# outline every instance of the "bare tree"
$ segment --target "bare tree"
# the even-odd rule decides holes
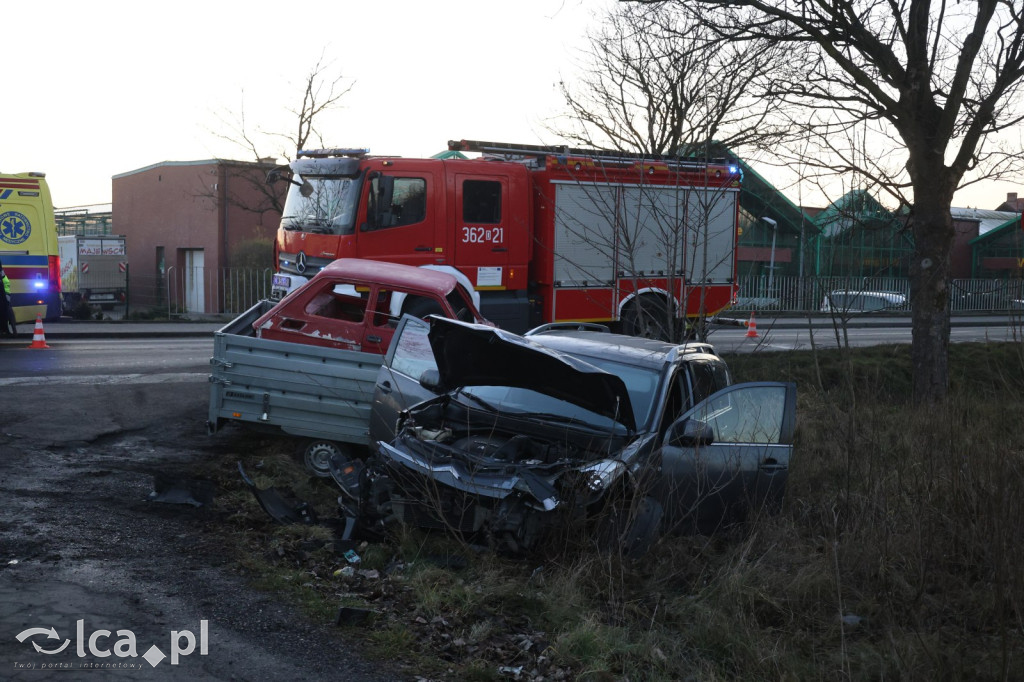
[[[307,75],[303,92],[302,103],[298,109],[290,108],[289,111],[296,116],[296,131],[292,134],[272,134],[285,142],[286,150],[281,153],[287,160],[293,158],[287,147],[298,151],[306,148],[312,140],[317,147],[323,147],[324,143],[318,125],[326,112],[339,108],[341,99],[351,91],[354,83],[346,83],[346,79],[341,74],[331,75],[331,64],[325,64],[322,56]]]
[[[589,46],[583,53],[580,79],[560,84],[567,112],[547,126],[552,133],[587,147],[652,157],[669,157],[684,163],[700,158],[730,155],[738,150],[773,149],[792,132],[775,113],[776,102],[757,95],[785,56],[775,41],[724,42],[696,16],[661,5],[622,4],[609,12],[601,25],[589,34]],[[644,272],[649,278],[654,253],[662,260],[653,268],[667,277],[669,291],[640,294],[622,308],[621,318],[625,332],[674,339],[680,331],[673,322],[681,305],[693,318],[694,298],[698,299],[696,321],[689,331],[703,336],[706,313],[705,283],[735,276],[731,249],[722,250],[723,240],[735,238],[734,220],[723,222],[722,205],[732,205],[720,189],[679,188],[670,201],[664,187],[645,187],[637,190],[644,217],[623,215],[618,202],[605,201],[607,215],[597,221],[614,224],[614,231],[577,230],[573,238],[592,247],[592,270],[614,261],[633,279],[632,290],[645,291]],[[590,271],[584,279],[602,279]],[[673,299],[678,288],[678,304]]]
[[[772,148],[790,132],[774,115],[775,103],[760,96],[754,86],[777,70],[783,55],[775,40],[724,43],[695,16],[675,11],[665,6],[632,4],[615,7],[589,35],[589,47],[582,56],[581,75],[575,83],[560,82],[568,113],[547,127],[560,137],[589,147],[685,157],[705,155],[709,142],[729,149]]]
[[[279,186],[268,185],[265,180],[269,164],[274,164],[280,158],[291,161],[297,152],[312,144],[319,147],[325,146],[318,126],[326,113],[340,108],[342,98],[350,92],[354,84],[335,71],[331,63],[326,62],[323,53],[307,74],[303,82],[301,104],[297,107],[287,107],[287,111],[295,117],[295,128],[291,133],[267,130],[258,125],[254,127],[248,122],[244,96],[237,112],[225,112],[217,115],[224,130],[213,132],[215,136],[229,142],[239,148],[255,162],[250,167],[234,166],[232,172],[246,184],[259,199],[242,201],[236,196],[224,196],[219,198],[244,210],[259,213],[269,210],[282,211],[284,198]],[[282,146],[275,152],[268,152],[272,139]]]
[[[1024,11],[1019,2],[1007,0],[972,0],[957,2],[914,0],[698,0],[675,5],[715,10],[704,14],[704,24],[726,39],[738,42],[772,40],[783,46],[799,47],[788,67],[775,74],[769,93],[803,110],[802,124],[831,155],[820,161],[845,171],[854,169],[911,207],[910,220],[916,250],[910,267],[913,335],[914,401],[928,404],[943,399],[948,393],[950,270],[954,231],[950,209],[955,191],[966,184],[1020,170],[1020,151],[998,147],[997,135],[1022,121],[1020,98],[1024,64]],[[863,152],[875,148],[877,158]]]

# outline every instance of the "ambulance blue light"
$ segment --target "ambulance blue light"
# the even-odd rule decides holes
[[[730,166],[729,167],[729,171],[732,175],[733,174],[737,173],[739,170],[738,166],[732,165]]]

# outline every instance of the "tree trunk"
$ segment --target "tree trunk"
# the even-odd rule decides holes
[[[912,225],[915,244],[914,258],[909,267],[912,311],[912,338],[911,357],[913,373],[913,397],[915,404],[932,404],[944,399],[948,392],[948,357],[950,326],[951,253],[955,233],[950,211],[952,192],[945,192],[939,178],[932,177],[930,182],[915,183],[914,207]]]

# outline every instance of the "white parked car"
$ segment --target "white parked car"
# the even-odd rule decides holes
[[[905,308],[907,301],[906,296],[900,292],[836,290],[826,294],[821,307],[821,312],[856,313],[875,312]]]

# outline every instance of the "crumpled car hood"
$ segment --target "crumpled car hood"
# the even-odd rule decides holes
[[[447,391],[467,386],[508,386],[529,389],[569,402],[616,421],[635,432],[636,426],[626,386],[620,378],[586,362],[544,347],[526,338],[494,328],[432,317],[429,339],[436,360],[441,381]]]

